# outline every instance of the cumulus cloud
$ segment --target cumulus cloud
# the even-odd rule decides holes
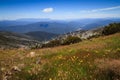
[[[113,6],[115,7],[103,8],[99,9],[87,10],[82,10],[82,12],[94,12],[103,11],[107,11],[116,9],[120,9],[120,6]]]
[[[51,8],[46,8],[42,10],[42,12],[47,13],[53,12],[54,10],[54,9],[50,7]]]

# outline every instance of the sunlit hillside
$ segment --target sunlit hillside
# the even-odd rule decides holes
[[[61,46],[52,48],[48,48],[31,50],[18,49],[12,50],[0,50],[0,80],[120,80],[120,33],[116,33],[108,36],[102,36],[98,38],[91,38],[93,39],[83,41],[78,43],[65,46]]]

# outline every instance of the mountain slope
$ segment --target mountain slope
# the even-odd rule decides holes
[[[57,34],[51,33],[40,31],[35,31],[33,32],[29,32],[24,34],[27,35],[31,37],[36,40],[42,41],[46,41],[56,37],[59,35]]]
[[[86,40],[82,42],[75,44],[65,46],[61,46],[52,48],[39,49],[33,50],[0,50],[0,68],[1,66],[0,73],[0,79],[3,80],[3,78],[11,79],[13,80],[20,79],[25,80],[29,79],[38,80],[62,80],[60,79],[67,80],[102,80],[108,80],[110,79],[117,80],[115,79],[120,80],[120,69],[119,71],[120,63],[120,33],[117,33],[112,35],[106,36],[102,36],[98,38],[94,38],[90,40]]]
[[[6,32],[0,31],[0,48],[6,49],[11,48],[26,48],[24,47],[29,48],[31,46],[37,44],[35,43],[39,43],[40,42],[36,41],[32,38],[28,36],[21,34],[9,32]]]
[[[100,21],[96,21],[92,23],[87,24],[84,26],[83,27],[84,30],[88,30],[96,28],[101,28],[99,27],[105,26],[111,23],[117,22],[118,21],[110,20],[98,20]],[[120,22],[119,20],[118,22]]]

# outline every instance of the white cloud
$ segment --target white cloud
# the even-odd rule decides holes
[[[113,6],[115,7],[103,8],[99,9],[87,10],[83,10],[80,12],[94,12],[105,11],[117,9],[120,9],[120,6]]]
[[[54,10],[54,9],[50,7],[51,8],[46,8],[42,10],[42,12],[47,13],[53,12]]]

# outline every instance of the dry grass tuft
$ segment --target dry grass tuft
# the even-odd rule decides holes
[[[99,79],[102,78],[104,80],[120,80],[120,58],[119,60],[111,59],[98,59],[95,61],[97,65],[97,69],[99,70],[96,70],[96,74]]]

